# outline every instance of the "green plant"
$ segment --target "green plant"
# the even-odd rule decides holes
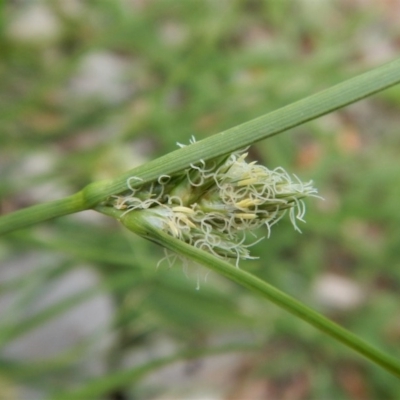
[[[154,193],[148,188],[158,184],[164,191],[164,186],[169,185],[168,192],[173,194],[188,177],[184,171],[191,167],[194,172],[200,172],[199,162],[207,171],[210,162],[220,167],[229,154],[263,139],[270,137],[378,92],[400,82],[400,59],[305,99],[196,143],[191,144],[155,160],[145,164],[111,180],[92,183],[74,195],[55,201],[31,207],[0,217],[0,233],[5,234],[39,222],[88,209],[94,209],[121,220],[128,228],[157,243],[195,262],[206,266],[272,301],[276,304],[355,350],[395,375],[400,377],[400,364],[396,359],[382,353],[355,335],[350,333],[294,299],[252,275],[216,257],[218,251],[213,255],[191,245],[192,242],[171,231],[165,232],[151,224],[143,216],[147,211],[142,209],[158,205],[154,200]],[[144,195],[150,201],[147,206],[133,211],[132,200],[128,194],[130,190],[137,196]],[[233,257],[249,256],[244,249],[235,247]],[[256,218],[245,210],[243,220]],[[292,193],[289,207],[296,204]],[[175,207],[187,207],[187,204],[176,204]],[[164,176],[169,182],[160,183]],[[139,188],[145,188],[143,193]]]

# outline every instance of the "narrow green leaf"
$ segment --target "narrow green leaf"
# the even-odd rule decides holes
[[[38,205],[4,216],[0,218],[0,234],[2,234],[49,219],[95,207],[100,202],[109,196],[126,190],[126,182],[129,177],[136,176],[143,180],[137,184],[154,181],[161,175],[165,174],[172,175],[186,168],[192,163],[197,163],[200,159],[208,160],[231,152],[299,125],[390,87],[400,82],[400,59],[399,59],[339,84],[321,92],[240,125],[178,150],[131,170],[115,179],[91,183],[80,192],[68,198]]]
[[[30,317],[26,318],[19,323],[15,323],[1,326],[0,335],[0,348],[4,346],[9,342],[18,338],[19,337],[28,333],[34,329],[43,325],[47,322],[62,315],[74,307],[107,290],[114,290],[125,287],[129,284],[129,274],[120,274],[105,283],[92,288],[81,291],[59,301],[38,312]]]
[[[239,344],[237,345],[230,345],[217,348],[203,349],[195,349],[184,351],[174,355],[157,359],[144,364],[141,366],[121,371],[111,374],[99,379],[96,379],[79,389],[66,393],[55,394],[52,398],[55,400],[90,399],[94,399],[111,392],[116,389],[130,387],[145,376],[161,368],[169,365],[177,361],[194,359],[201,357],[210,356],[240,351],[257,350],[258,344]]]
[[[400,378],[400,362],[396,359],[383,353],[358,337],[358,336],[346,330],[300,302],[271,285],[265,282],[251,274],[215,257],[208,253],[171,236],[164,232],[155,228],[149,224],[142,223],[142,236],[143,236],[171,250],[209,268],[269,300],[289,312],[357,352],[394,375]]]
[[[136,176],[143,180],[137,184],[154,181],[163,174],[171,175],[180,171],[201,160],[209,160],[245,147],[263,139],[268,138],[362,99],[375,93],[400,83],[400,59],[397,60],[351,79],[318,93],[262,116],[165,155],[127,172],[121,176],[108,182],[98,182],[87,187],[83,192],[87,206],[92,207],[106,197],[126,190],[126,182],[129,177]]]

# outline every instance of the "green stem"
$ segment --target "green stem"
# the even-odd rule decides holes
[[[356,336],[290,296],[282,292],[276,288],[245,271],[235,267],[228,263],[217,258],[212,255],[183,242],[155,228],[144,220],[134,213],[128,213],[121,220],[128,228],[144,237],[209,268],[271,301],[280,307],[291,313],[310,324],[319,330],[329,335],[385,369],[394,375],[400,378],[400,364],[398,360],[382,352]]]
[[[62,200],[28,208],[11,215],[0,217],[0,234],[53,218],[95,207],[109,196],[123,192],[127,190],[127,180],[133,176],[141,179],[131,183],[132,187],[157,180],[160,175],[172,175],[182,171],[194,163],[198,163],[201,159],[205,161],[227,154],[250,145],[261,140],[275,135],[364,98],[394,85],[400,82],[400,59],[397,60],[351,79],[304,99],[257,118],[165,155],[129,171],[120,176],[108,181],[95,182],[86,186],[81,192]]]
[[[162,175],[171,175],[180,172],[194,163],[198,163],[200,159],[207,161],[246,147],[256,142],[273,136],[304,123],[353,103],[378,92],[400,83],[400,58],[392,62],[379,67],[284,107],[209,137],[193,144],[169,153],[125,173],[117,178],[103,184],[85,188],[85,195],[89,204],[94,206],[106,197],[126,190],[126,179],[134,176],[142,179],[136,183],[132,182],[132,187],[153,181]]]
[[[19,210],[1,217],[0,220],[0,235],[41,222],[69,214],[75,213],[87,209],[83,200],[82,191],[70,196],[62,199],[36,205]]]

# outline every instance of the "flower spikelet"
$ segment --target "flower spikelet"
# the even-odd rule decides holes
[[[112,200],[112,206],[128,213],[132,212],[152,226],[163,231],[176,238],[221,258],[236,260],[237,267],[240,259],[252,259],[248,248],[256,242],[249,244],[245,240],[249,232],[255,237],[254,230],[265,225],[270,236],[272,226],[288,213],[294,228],[299,231],[296,221],[304,221],[305,210],[304,197],[317,196],[317,191],[310,182],[304,183],[295,176],[290,176],[281,166],[272,170],[255,162],[246,162],[247,153],[240,151],[227,156],[209,161],[201,160],[180,174],[171,177],[166,175],[160,177],[156,182],[133,188],[132,182],[138,183],[138,178],[132,177],[127,183],[129,190],[121,195],[115,196]]]

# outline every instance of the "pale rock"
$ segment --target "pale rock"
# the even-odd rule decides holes
[[[331,273],[327,273],[317,278],[313,289],[314,295],[317,301],[328,307],[340,310],[347,310],[356,308],[362,304],[364,297],[363,291],[359,285],[351,279]]]
[[[34,42],[47,41],[59,35],[60,31],[60,25],[57,19],[45,4],[37,3],[24,8],[22,12],[16,15],[14,20],[10,24],[8,30],[8,36],[15,40],[30,42]]]

